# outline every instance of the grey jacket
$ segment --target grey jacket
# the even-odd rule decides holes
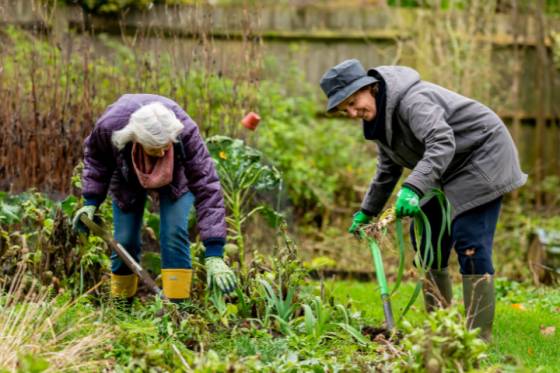
[[[382,66],[368,71],[368,75],[380,75],[386,82],[386,106],[385,129],[386,143],[375,139],[378,146],[377,171],[362,202],[362,209],[377,215],[384,207],[401,175],[404,167],[412,170],[405,182],[424,194],[435,188],[442,189],[451,203],[453,217],[468,210],[486,203],[523,185],[528,177],[521,171],[517,151],[508,130],[501,120],[491,109],[476,101],[460,95],[435,84],[423,81],[415,70],[401,66]]]

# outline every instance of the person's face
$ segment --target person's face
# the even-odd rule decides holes
[[[158,148],[153,148],[146,146],[142,146],[144,153],[145,153],[150,156],[155,157],[162,157],[164,156],[166,152],[171,146],[171,144],[167,144],[166,146]]]
[[[370,88],[360,90],[352,95],[340,104],[337,106],[338,111],[352,119],[362,119],[368,121],[370,121],[374,119],[377,113],[375,99]]]

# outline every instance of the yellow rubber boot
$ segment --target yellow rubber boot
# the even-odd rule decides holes
[[[169,299],[174,302],[180,302],[189,298],[190,297],[192,278],[192,269],[162,269],[163,294]]]
[[[111,296],[117,298],[129,298],[133,297],[136,293],[138,284],[138,278],[136,274],[124,275],[118,275],[111,273]]]

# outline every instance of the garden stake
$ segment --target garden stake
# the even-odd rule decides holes
[[[143,282],[157,295],[162,299],[167,300],[167,298],[162,291],[143,268],[130,255],[123,246],[114,240],[112,236],[107,233],[103,228],[90,219],[84,214],[82,214],[79,219],[96,235],[102,238],[118,255],[125,263],[140,279]]]
[[[386,323],[388,331],[394,331],[395,325],[390,299],[390,296],[385,275],[384,270],[380,248],[375,240],[367,236],[363,230],[360,230],[361,237],[367,239],[368,245],[372,254],[377,279],[381,292],[381,297],[383,304],[383,309]]]

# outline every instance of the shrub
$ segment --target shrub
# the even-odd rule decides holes
[[[69,193],[72,172],[82,155],[82,142],[103,110],[125,92],[149,92],[173,98],[194,118],[205,136],[217,134],[248,139],[247,143],[260,149],[284,174],[285,186],[298,214],[308,213],[310,217],[321,216],[349,200],[356,200],[356,185],[365,186],[374,171],[374,158],[365,141],[359,139],[361,131],[350,127],[349,122],[325,121],[316,118],[318,107],[309,87],[302,83],[301,75],[294,70],[275,81],[262,81],[258,84],[242,77],[228,77],[192,67],[188,72],[177,66],[171,53],[141,53],[100,36],[111,52],[110,56],[96,56],[88,39],[71,40],[64,53],[53,43],[12,28],[6,28],[0,54],[3,59],[3,70],[0,77],[0,131],[10,135],[0,138],[0,157],[5,165],[0,170],[1,187],[19,192],[31,187],[50,192]],[[249,109],[259,111],[263,119],[257,136],[251,137],[238,122]]]

